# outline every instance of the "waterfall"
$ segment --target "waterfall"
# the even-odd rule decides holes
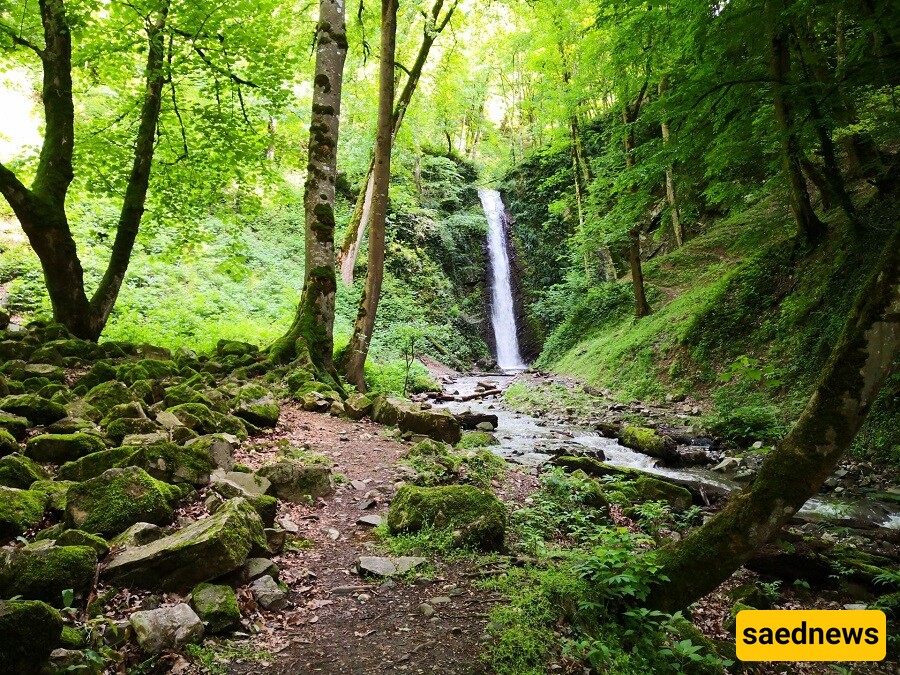
[[[512,291],[509,258],[507,248],[505,228],[506,222],[504,206],[499,192],[495,190],[479,189],[479,196],[488,221],[488,247],[492,273],[491,297],[492,301],[492,323],[495,337],[498,367],[503,371],[521,371],[527,367],[522,358],[519,349]]]

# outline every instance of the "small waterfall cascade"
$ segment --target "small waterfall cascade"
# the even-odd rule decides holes
[[[498,367],[502,370],[508,372],[522,371],[527,367],[522,358],[519,348],[511,282],[510,265],[505,232],[506,219],[505,210],[500,194],[497,190],[479,189],[479,196],[488,221],[488,236],[487,240],[492,274],[491,296],[492,300],[492,324],[495,337]]]

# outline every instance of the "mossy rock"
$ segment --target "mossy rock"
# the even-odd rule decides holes
[[[32,425],[46,426],[67,416],[66,409],[61,405],[33,394],[21,394],[6,397],[0,400],[0,410],[18,416],[26,418]]]
[[[60,464],[77,459],[86,455],[101,451],[106,449],[106,445],[101,438],[94,434],[88,433],[75,433],[73,434],[45,434],[33,437],[28,442],[25,449],[25,455],[37,461],[44,463]]]
[[[334,489],[330,468],[321,464],[305,464],[299,460],[286,459],[263,466],[255,473],[271,481],[268,494],[289,502],[300,504],[305,504],[319,497],[323,497],[332,494]]]
[[[61,644],[61,636],[63,629],[63,622],[60,613],[44,602],[23,600],[0,600],[0,668],[0,672],[18,675],[39,672],[41,667],[47,660],[51,652]]]
[[[112,468],[97,477],[71,487],[68,491],[65,518],[66,527],[80,529],[90,533],[110,537],[121,533],[137,522],[148,522],[159,525],[166,525],[172,522],[174,515],[173,507],[183,494],[178,488],[153,478],[144,470],[135,466],[124,468]]]
[[[730,634],[734,635],[736,630],[737,615],[740,611],[747,610],[753,610],[757,608],[740,602],[736,602],[732,607],[727,618],[723,623],[723,628]]]
[[[215,418],[212,411],[208,406],[198,403],[184,403],[167,409],[167,411],[175,416],[183,425],[200,434],[211,434],[217,431]]]
[[[104,557],[109,551],[109,543],[103,538],[97,535],[77,529],[68,529],[60,534],[55,540],[57,546],[87,546],[93,549],[99,558]]]
[[[234,455],[236,448],[233,437],[229,437],[224,434],[214,434],[210,435],[200,436],[187,441],[185,445],[196,450],[202,449],[208,455],[213,466],[224,471],[231,471],[234,466]]]
[[[247,424],[241,419],[232,415],[226,415],[214,412],[215,425],[218,432],[230,434],[234,436],[240,441],[245,441],[249,436]]]
[[[52,424],[47,427],[47,433],[56,434],[73,434],[85,431],[94,430],[96,426],[91,422],[84,419],[73,417],[66,417]]]
[[[51,382],[61,383],[65,381],[65,371],[61,368],[59,364],[39,363],[29,363],[24,368],[23,372],[24,376],[22,379],[35,378],[43,378]]]
[[[670,437],[658,435],[653,429],[635,426],[626,426],[623,430],[619,440],[622,445],[642,453],[662,460],[668,463],[677,463],[679,456],[676,449],[676,444]]]
[[[24,440],[27,434],[28,429],[30,425],[28,419],[22,416],[0,411],[0,428],[9,433],[12,437],[18,441]]]
[[[756,583],[747,583],[736,587],[727,593],[728,597],[733,601],[760,610],[767,610],[772,608],[772,600]]]
[[[454,541],[457,545],[476,547],[487,551],[502,548],[505,530],[506,514],[503,504],[493,494],[468,485],[459,485],[432,487],[419,487],[407,485],[400,488],[391,504],[387,521],[391,533],[417,532],[425,528],[452,529]]]
[[[134,401],[133,395],[123,383],[116,381],[109,381],[97,385],[90,390],[83,398],[86,403],[98,409],[105,415],[116,406]]]
[[[693,499],[691,492],[685,488],[647,476],[641,476],[634,483],[634,487],[640,499],[646,501],[662,501],[668,503],[672,508],[683,511],[691,507]]]
[[[274,526],[274,522],[277,515],[278,500],[274,497],[269,495],[248,495],[245,498],[259,515],[265,527],[270,528]]]
[[[344,402],[344,411],[348,418],[355,420],[359,420],[372,414],[373,406],[373,402],[370,398],[363,394],[357,392],[350,395]]]
[[[266,539],[262,522],[253,507],[244,499],[234,499],[227,502],[208,518],[197,521],[170,535],[144,545],[130,547],[114,555],[102,572],[102,577],[110,583],[156,590],[182,590],[224,575],[241,567],[252,550],[266,550]]]
[[[216,406],[209,397],[199,392],[192,387],[186,384],[181,384],[168,387],[165,391],[164,402],[166,406],[170,408],[179,405],[190,403],[196,403],[204,405],[211,409]]]
[[[144,469],[156,479],[170,483],[186,483],[196,486],[207,485],[210,474],[216,467],[211,457],[203,447],[188,446],[177,446],[171,443],[156,443],[139,448],[127,459],[128,465],[138,466]]]
[[[60,637],[60,646],[67,649],[81,649],[85,647],[87,643],[84,633],[76,628],[64,625]]]
[[[23,489],[28,487],[35,481],[48,478],[49,474],[38,464],[33,460],[17,453],[13,453],[0,459],[0,486],[10,487]]]
[[[470,449],[498,445],[499,442],[493,434],[481,431],[476,431],[464,434],[460,440],[456,445],[457,449]]]
[[[401,431],[406,431],[427,436],[432,439],[454,444],[459,442],[461,438],[461,429],[459,421],[447,409],[423,408],[418,404],[395,397],[385,397],[379,396],[374,400],[372,417],[374,421],[382,424],[391,425],[396,424]]]
[[[241,615],[236,594],[230,586],[202,583],[195,587],[191,593],[192,599],[191,603],[197,614],[204,623],[208,633],[219,633],[234,628],[240,624]]]
[[[20,447],[17,441],[13,435],[5,429],[0,428],[0,457],[19,452]]]
[[[28,490],[5,487],[0,487],[0,539],[19,536],[26,531],[35,527],[41,523],[47,502],[46,496],[39,492]]]
[[[222,356],[235,356],[254,355],[258,354],[259,350],[258,346],[249,343],[232,340],[222,339],[218,341],[216,348],[216,353]]]
[[[77,483],[71,481],[57,480],[37,480],[30,485],[29,490],[37,492],[46,496],[48,509],[55,512],[63,512],[65,509],[68,489]]]
[[[100,423],[101,426],[106,427],[115,420],[125,418],[135,419],[140,418],[146,418],[147,416],[143,406],[138,400],[118,405],[112,407],[106,414]]]
[[[131,446],[121,446],[119,447],[105,450],[87,455],[73,461],[64,464],[57,470],[57,478],[64,480],[81,482],[98,476],[108,469],[120,466],[130,458],[139,448]]]
[[[96,343],[75,338],[63,338],[49,341],[45,343],[44,347],[53,349],[63,357],[76,357],[83,360],[94,360],[103,358],[103,350]]]
[[[83,399],[78,398],[65,404],[65,408],[68,417],[80,418],[98,423],[105,415],[97,408],[85,402]]]
[[[15,550],[6,549],[0,550],[0,596],[9,597],[19,595],[28,600],[41,600],[55,606],[62,606],[62,591],[70,589],[79,594],[90,588],[93,582],[97,566],[97,554],[92,548],[84,546],[54,546],[50,541],[40,541]]]
[[[94,387],[104,382],[110,381],[116,379],[116,368],[107,361],[97,361],[86,374],[77,380],[74,387],[81,395],[85,394]]]
[[[234,415],[258,427],[270,428],[276,425],[280,415],[280,406],[272,393],[263,386],[256,384],[250,384],[242,387],[235,402]]]
[[[106,432],[110,439],[117,443],[123,443],[127,437],[132,436],[152,434],[158,432],[163,432],[164,434],[164,439],[168,439],[168,434],[164,433],[164,429],[155,422],[147,418],[121,418],[113,421],[107,427]]]

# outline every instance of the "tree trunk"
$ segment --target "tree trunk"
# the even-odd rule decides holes
[[[393,74],[396,43],[397,13],[398,5],[397,0],[382,0],[381,39],[381,56],[379,74],[379,98],[375,160],[373,175],[372,219],[370,229],[366,284],[361,298],[353,333],[345,354],[345,378],[361,392],[366,392],[364,369],[374,327],[384,273],[385,224],[388,202],[393,126],[392,113],[394,101],[394,79]]]
[[[767,0],[766,9],[769,16],[771,34],[769,63],[775,116],[779,128],[782,150],[783,169],[789,181],[791,209],[799,229],[808,242],[816,243],[821,239],[825,230],[825,226],[816,215],[811,205],[800,162],[802,153],[793,118],[793,112],[784,88],[788,82],[791,70],[788,44],[774,0]]]
[[[294,359],[319,379],[340,388],[339,380],[333,362],[333,330],[336,284],[334,246],[334,205],[340,106],[344,63],[347,51],[343,0],[320,0],[319,19],[316,31],[316,55],[306,183],[304,196],[305,218],[305,277],[303,291],[294,321],[287,333],[270,347],[270,359],[277,363],[285,363]]]
[[[752,484],[731,498],[725,508],[705,525],[683,540],[659,551],[660,571],[668,580],[655,588],[647,602],[649,606],[669,611],[683,608],[713,590],[781,529],[811,496],[815,495],[852,442],[880,388],[896,369],[896,361],[900,355],[900,230],[898,226],[889,239],[878,268],[866,284],[810,400],[794,427],[769,456]]]
[[[635,298],[635,316],[639,319],[650,314],[651,310],[646,299],[641,260],[640,225],[634,225],[629,231],[629,264],[631,269],[633,290]],[[634,156],[635,140],[633,125],[637,118],[647,84],[645,83],[633,107],[626,106],[623,116],[623,120],[626,125],[626,133],[624,142],[626,159],[626,169],[634,169],[636,160]],[[631,192],[637,192],[638,186],[634,182],[631,187]]]
[[[454,1],[443,18],[438,21],[444,0],[435,0],[430,15],[430,20],[425,26],[422,42],[405,84],[398,97],[392,118],[392,143],[398,134],[420,79],[431,48],[437,37],[448,24],[458,4],[458,0]],[[352,284],[355,264],[364,234],[372,216],[373,176],[375,164],[374,152],[361,189],[338,256],[342,280],[347,285]]]
[[[666,173],[665,184],[667,201],[670,207],[673,232],[676,242],[677,247],[683,246],[683,233],[679,210],[676,203],[676,196],[674,178],[674,167],[670,162],[666,168]],[[670,125],[667,117],[661,123],[661,132],[664,146],[670,145]],[[665,75],[661,77],[658,87],[658,93],[661,99],[667,86],[667,78]]]

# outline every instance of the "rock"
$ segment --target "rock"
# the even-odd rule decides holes
[[[42,494],[46,497],[47,503],[47,508],[52,511],[60,513],[65,510],[68,489],[76,483],[69,481],[44,480],[42,479],[32,483],[28,489]]]
[[[18,453],[20,449],[19,445],[14,436],[8,431],[6,429],[0,428],[0,457],[2,457],[14,453]]]
[[[97,556],[93,548],[85,546],[54,546],[50,541],[41,541],[16,549],[0,549],[0,597],[21,596],[25,599],[40,600],[60,607],[62,603],[62,592],[68,588],[79,594],[87,590],[93,584],[97,563]]]
[[[487,421],[483,421],[476,424],[476,430],[489,433],[494,431],[495,427],[492,423]]]
[[[356,523],[360,525],[372,527],[377,527],[381,525],[384,519],[379,515],[366,515],[357,519]]]
[[[266,540],[266,549],[269,553],[274,554],[280,553],[283,549],[286,542],[288,532],[279,528],[265,528],[264,533]]]
[[[65,531],[57,537],[55,541],[57,546],[87,546],[93,549],[99,558],[104,557],[109,551],[109,543],[104,539],[96,535],[76,529],[70,529]]]
[[[401,431],[423,434],[433,439],[453,444],[458,443],[462,435],[459,421],[447,409],[423,409],[417,404],[393,397],[378,397],[374,403],[373,412],[373,420],[385,424],[396,424]],[[395,422],[381,420],[396,420]]]
[[[264,466],[257,471],[257,475],[268,479],[271,483],[268,493],[280,499],[299,504],[304,504],[314,499],[332,494],[334,490],[330,468],[320,464],[305,464],[297,460],[287,459]]]
[[[347,416],[354,420],[359,420],[372,414],[373,403],[370,398],[363,394],[357,392],[350,395],[344,402],[344,409]]]
[[[659,436],[654,430],[644,427],[626,426],[619,439],[623,446],[662,460],[668,464],[677,464],[679,459],[675,442],[667,436]]]
[[[126,435],[122,438],[122,444],[127,446],[138,447],[152,446],[167,443],[169,439],[168,435],[160,431],[151,431],[147,433],[130,434]],[[155,425],[147,429],[159,429]],[[151,426],[154,423],[150,422]]]
[[[231,586],[204,584],[195,587],[192,592],[192,604],[196,613],[204,624],[208,633],[219,633],[235,627],[240,624],[241,614],[236,595]]]
[[[147,416],[142,405],[136,401],[120,404],[112,407],[101,421],[101,426],[106,427],[112,422],[119,419],[147,419]]]
[[[213,516],[194,523],[175,533],[148,544],[129,548],[114,556],[108,563],[102,577],[115,584],[132,585],[142,588],[183,589],[218,577],[241,567],[252,550],[262,550],[267,547],[263,524],[253,507],[244,499],[228,500]]]
[[[301,399],[304,411],[323,413],[329,410],[332,402],[319,392],[314,391],[305,393]]]
[[[455,445],[459,449],[470,449],[490,446],[499,444],[499,442],[492,434],[485,431],[476,431],[462,435],[461,440]]]
[[[142,546],[158,540],[165,536],[165,529],[151,523],[139,522],[131,526],[126,531],[112,539],[110,545],[119,549],[137,546]]]
[[[38,672],[40,667],[59,644],[63,626],[62,618],[58,612],[44,602],[17,600],[0,600],[0,672],[18,675]]]
[[[690,491],[682,487],[646,476],[642,476],[634,482],[635,491],[642,500],[664,501],[677,510],[685,510],[691,507],[693,499]]]
[[[238,440],[229,434],[213,434],[211,435],[201,436],[187,441],[186,446],[195,446],[206,451],[210,458],[214,466],[225,471],[232,471],[235,463],[234,458],[234,454]]]
[[[737,614],[741,611],[746,610],[753,610],[753,607],[737,602],[732,607],[727,618],[723,623],[723,628],[728,632],[733,635],[736,629]]]
[[[341,401],[333,401],[330,405],[328,412],[333,416],[340,417],[345,416],[345,407]]]
[[[280,571],[277,565],[267,558],[249,558],[246,562],[243,569],[243,575],[247,580],[252,581],[264,576],[269,576],[277,581]]]
[[[45,434],[33,437],[26,444],[25,455],[40,462],[58,464],[77,459],[85,455],[101,451],[106,449],[106,445],[101,438],[94,434],[86,433],[74,433],[72,434]]]
[[[30,423],[28,419],[22,416],[16,415],[11,413],[0,411],[0,428],[10,434],[15,440],[20,441],[25,439]]]
[[[713,468],[712,471],[719,472],[728,472],[736,470],[741,466],[742,462],[741,458],[730,457],[726,457]]]
[[[101,675],[103,671],[103,666],[99,659],[93,656],[89,656],[87,652],[80,649],[73,649],[59,648],[53,650],[42,673],[44,675],[49,672],[55,673],[70,672],[76,671],[82,675]],[[64,636],[68,627],[64,627]]]
[[[175,416],[181,423],[184,426],[200,434],[212,434],[219,430],[217,428],[216,420],[210,408],[203,404],[197,403],[186,403],[169,408],[168,412]]]
[[[168,436],[157,423],[147,418],[121,418],[113,421],[106,427],[106,434],[114,441],[125,445],[148,444],[159,440],[168,441]],[[143,437],[142,441],[136,443],[135,437]],[[149,435],[153,435],[153,441],[149,440]]]
[[[361,556],[357,562],[357,566],[361,573],[365,573],[376,576],[385,577],[389,577],[399,574],[404,574],[427,561],[425,558],[413,556],[407,556],[395,558],[390,558],[374,556]]]
[[[25,418],[33,425],[46,426],[67,416],[66,409],[61,405],[33,394],[20,394],[8,396],[0,400],[0,410],[12,415]]]
[[[87,420],[75,417],[66,417],[52,424],[47,427],[47,432],[53,434],[73,434],[84,431],[91,430],[95,428],[93,423]]]
[[[430,604],[426,603],[421,603],[418,607],[418,611],[426,618],[430,618],[435,614],[435,610]]]
[[[502,547],[505,530],[506,513],[503,504],[492,494],[469,485],[456,485],[432,487],[418,487],[404,484],[397,493],[391,504],[387,520],[391,533],[408,532],[417,532],[429,526],[441,529],[452,528],[456,544],[490,550]]]
[[[0,486],[12,487],[23,489],[28,488],[33,482],[47,478],[48,474],[43,468],[31,459],[15,452],[0,459]]]
[[[83,397],[86,404],[93,406],[102,412],[104,416],[110,412],[114,407],[123,404],[130,403],[134,401],[132,393],[128,389],[124,383],[113,380],[99,384],[94,387]]]
[[[28,530],[36,527],[42,521],[47,499],[45,495],[39,492],[8,487],[0,487],[0,539],[19,536]]]
[[[264,495],[268,492],[272,484],[267,478],[251,473],[224,471],[220,469],[213,472],[210,477],[210,486],[226,498],[255,496]]]
[[[181,603],[176,605],[147,611],[139,611],[132,614],[130,620],[137,642],[145,652],[154,654],[166,651],[179,650],[186,645],[201,640],[204,633],[203,623],[189,605]]]
[[[65,518],[66,527],[78,528],[90,533],[111,536],[119,534],[137,522],[148,522],[159,525],[166,525],[172,522],[174,515],[173,506],[184,494],[180,489],[153,478],[140,467],[132,466],[125,468],[112,468],[95,478],[73,486],[68,491]]]
[[[255,580],[250,586],[251,590],[259,605],[268,610],[277,611],[285,608],[287,604],[287,596],[285,592],[281,590],[276,581],[270,575],[265,575]]]
[[[270,391],[257,384],[248,384],[243,387],[238,394],[236,407],[234,411],[234,415],[258,427],[274,427],[277,423],[280,413],[280,406]]]
[[[436,596],[438,597],[430,598],[428,602],[432,605],[441,605],[450,604],[452,601],[449,596]]]
[[[490,423],[495,430],[498,426],[498,416],[494,414],[475,413],[470,411],[461,412],[454,415],[463,429],[477,429],[477,425],[484,422]]]
[[[97,476],[110,468],[136,466],[143,469],[154,478],[168,482],[183,482],[198,486],[208,484],[210,472],[215,469],[209,456],[202,448],[182,447],[166,442],[161,442],[142,447],[132,446],[123,446],[91,454],[61,466],[58,472],[59,477],[68,480],[83,481]]]

